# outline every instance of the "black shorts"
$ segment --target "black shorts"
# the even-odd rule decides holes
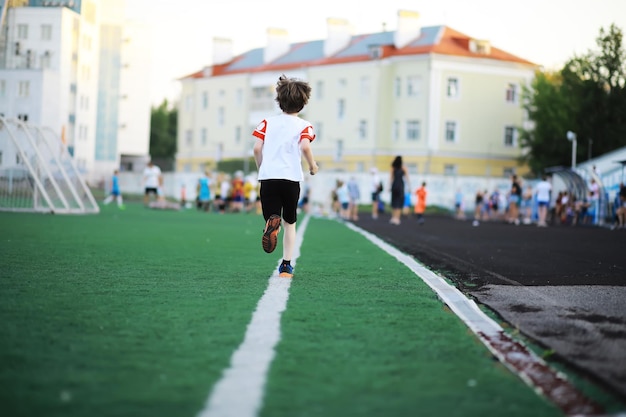
[[[157,188],[153,187],[146,187],[145,190],[145,195],[148,195],[152,193],[156,195],[158,195],[158,192]]]
[[[300,189],[300,183],[296,181],[292,181],[279,179],[273,179],[269,180],[260,180],[260,196],[263,215],[266,221],[273,214],[281,216],[286,223],[292,224],[297,221],[297,207],[299,199]]]

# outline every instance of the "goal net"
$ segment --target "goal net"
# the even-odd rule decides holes
[[[0,116],[0,211],[9,211],[75,214],[98,213],[99,207],[66,147],[61,140],[51,129],[30,125],[14,119],[6,119]]]

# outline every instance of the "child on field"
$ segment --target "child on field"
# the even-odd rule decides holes
[[[310,144],[316,137],[311,123],[298,117],[298,114],[308,102],[311,92],[311,88],[308,83],[281,75],[277,83],[276,98],[282,113],[262,120],[252,134],[256,139],[254,147],[254,155],[258,171],[258,178],[260,182],[260,195],[263,214],[266,224],[262,239],[262,245],[265,252],[270,253],[274,251],[277,245],[277,238],[281,224],[281,213],[284,225],[283,244],[283,259],[279,268],[279,276],[293,278],[293,267],[291,263],[296,241],[297,206],[299,201],[300,185],[304,178],[301,163],[302,154],[308,164],[310,175],[316,175],[318,166],[314,159]]]
[[[117,202],[118,208],[123,209],[125,208],[120,190],[118,174],[119,174],[118,170],[114,170],[112,178],[111,191],[109,195],[103,202],[106,206],[107,205],[114,200],[115,198]]]

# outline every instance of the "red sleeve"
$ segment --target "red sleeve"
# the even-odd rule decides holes
[[[300,137],[300,141],[304,139],[307,139],[312,142],[316,137],[316,136],[311,125],[309,125],[301,132]]]
[[[264,119],[255,129],[253,133],[253,136],[263,140],[265,139],[266,129],[267,125],[267,121]]]

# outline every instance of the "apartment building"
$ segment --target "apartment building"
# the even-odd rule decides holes
[[[149,85],[144,76],[149,62],[142,30],[125,24],[124,17],[124,0],[73,0],[59,1],[31,0],[10,2],[2,11],[0,54],[0,114],[8,118],[18,118],[28,123],[50,129],[66,143],[78,166],[93,181],[108,175],[118,166],[124,152],[146,158],[148,154],[150,118]],[[135,46],[138,38],[145,47]]]
[[[402,155],[410,172],[414,174],[431,174],[505,176],[525,170],[516,163],[521,151],[517,142],[517,129],[527,122],[520,102],[522,87],[530,83],[538,65],[492,46],[490,41],[473,38],[446,26],[421,27],[417,12],[400,10],[395,31],[356,35],[351,33],[349,22],[341,19],[327,19],[328,35],[325,39],[290,44],[286,31],[268,28],[266,46],[233,57],[230,40],[214,39],[214,64],[182,78],[181,101],[179,110],[177,167],[178,171],[195,172],[222,159],[242,158],[250,155],[253,143],[251,132],[261,119],[279,111],[274,101],[276,81],[281,74],[306,80],[312,87],[312,98],[301,115],[313,123],[316,130],[315,155],[321,167],[326,170],[362,172],[373,166],[386,170],[395,155]]]

